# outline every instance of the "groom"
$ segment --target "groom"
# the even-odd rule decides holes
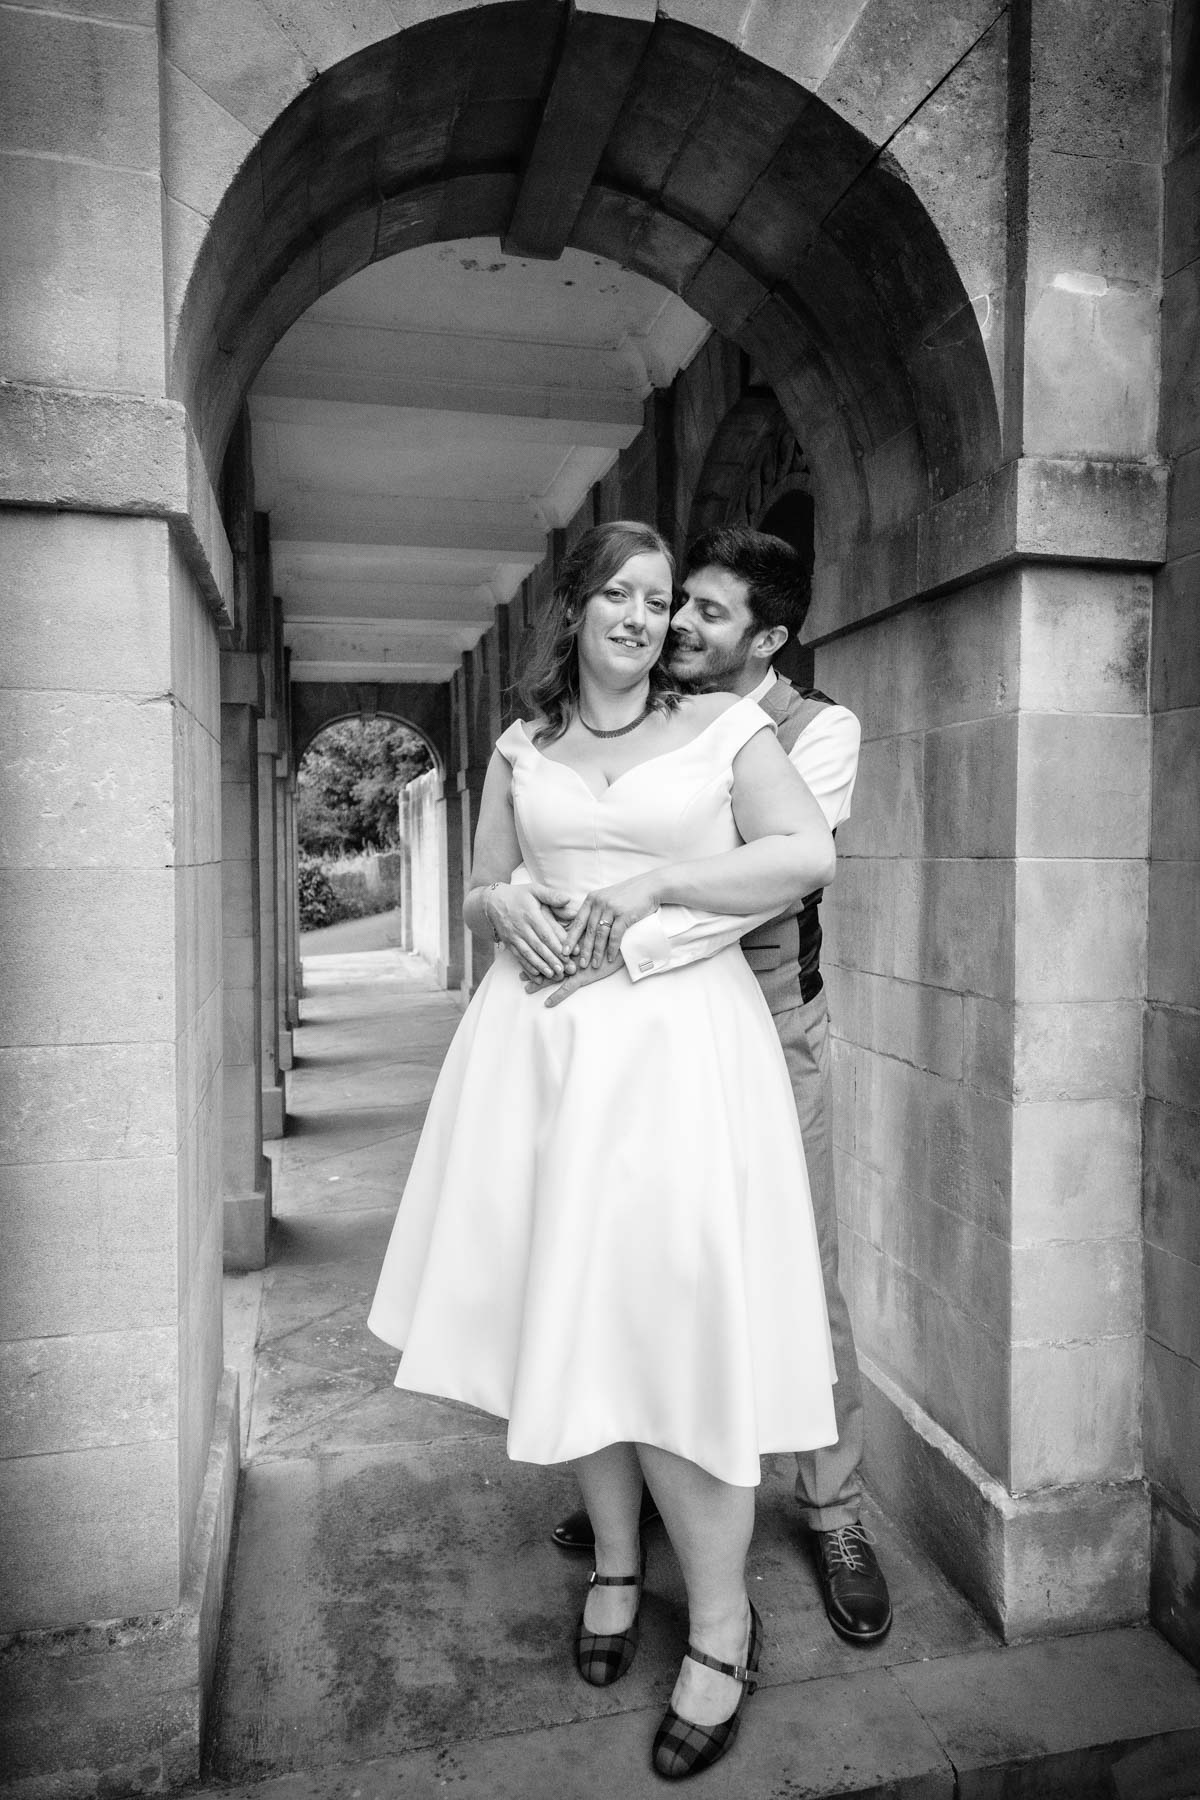
[[[854,1644],[881,1642],[892,1624],[888,1586],[861,1523],[863,1427],[859,1374],[850,1318],[838,1281],[838,1242],[831,1145],[829,1019],[819,961],[821,938],[818,891],[784,914],[762,923],[686,912],[678,907],[652,915],[627,929],[620,952],[635,982],[703,958],[738,941],[772,1011],[792,1082],[810,1179],[837,1376],[833,1392],[839,1435],[834,1446],[797,1454],[796,1498],[811,1542],[826,1612],[835,1632]],[[861,731],[855,715],[816,692],[803,694],[772,669],[771,659],[802,626],[809,604],[809,581],[802,557],[782,540],[740,525],[709,530],[691,546],[686,559],[682,604],[672,619],[670,662],[673,671],[690,690],[725,691],[755,699],[775,722],[779,740],[820,805],[832,829],[849,816]],[[557,1544],[568,1549],[592,1549],[594,1535],[583,1511],[562,1520],[552,1533]],[[643,1517],[654,1516],[645,1497]]]

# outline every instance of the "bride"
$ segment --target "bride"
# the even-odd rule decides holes
[[[772,1019],[738,946],[656,980],[632,980],[619,953],[625,929],[660,906],[746,914],[778,909],[831,880],[835,857],[825,820],[754,702],[720,694],[681,696],[661,661],[671,612],[673,567],[665,541],[648,526],[621,521],[588,531],[565,561],[521,692],[530,714],[500,736],[485,779],[464,920],[501,946],[448,1051],[391,1238],[369,1322],[374,1333],[403,1351],[397,1386],[460,1400],[508,1419],[508,1454],[519,1461],[573,1464],[596,1535],[596,1563],[577,1630],[577,1669],[594,1686],[618,1680],[634,1659],[643,1564],[637,1516],[644,1479],[681,1563],[689,1607],[689,1645],[652,1751],[656,1771],[675,1780],[714,1763],[732,1744],[760,1657],[761,1623],[744,1586],[761,1454],[833,1443],[832,1368],[817,1245],[793,1097]],[[588,984],[566,1007],[547,1006],[524,982],[586,969]],[[534,884],[509,880],[522,862]]]

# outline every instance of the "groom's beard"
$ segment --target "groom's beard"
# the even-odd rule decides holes
[[[727,649],[710,648],[685,659],[677,659],[674,638],[668,640],[667,663],[672,674],[685,691],[697,693],[726,691],[745,668],[749,644],[755,633],[751,627],[735,645]]]

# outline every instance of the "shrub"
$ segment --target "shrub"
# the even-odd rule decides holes
[[[339,922],[346,914],[319,860],[301,860],[299,871],[299,923],[302,930],[315,930]]]

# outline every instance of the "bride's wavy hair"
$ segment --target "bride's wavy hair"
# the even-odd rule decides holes
[[[665,540],[654,528],[637,521],[615,521],[589,529],[560,564],[552,599],[537,622],[528,663],[515,688],[524,710],[541,716],[543,722],[533,736],[536,743],[550,743],[563,735],[579,702],[577,640],[588,600],[602,589],[633,556],[655,552],[665,557],[674,576],[674,558]],[[649,709],[670,712],[679,704],[682,691],[661,657],[650,670]]]

